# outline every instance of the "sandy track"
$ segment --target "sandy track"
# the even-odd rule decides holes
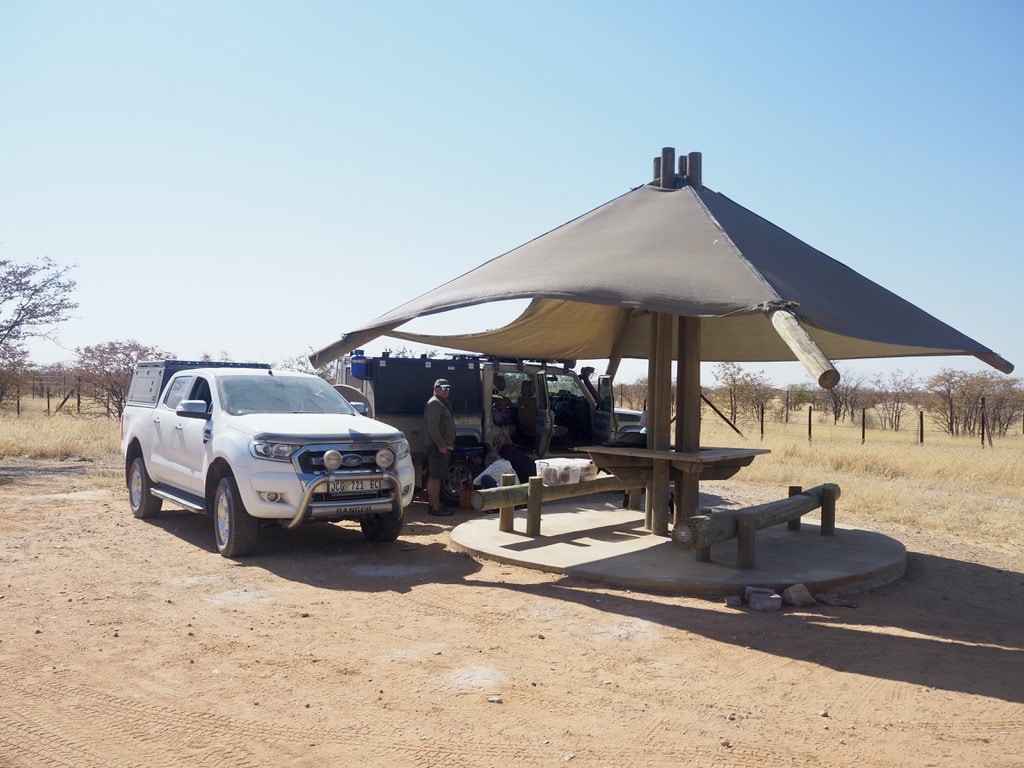
[[[699,599],[641,594],[471,558],[447,549],[448,531],[467,514],[434,520],[416,503],[402,537],[391,545],[366,545],[356,529],[336,526],[266,531],[258,555],[235,562],[216,556],[205,517],[171,509],[150,522],[132,519],[123,489],[86,482],[87,464],[23,462],[0,461],[0,765],[5,766],[406,766],[807,766],[1018,766],[1024,753],[1024,577],[1011,554],[900,532],[910,554],[906,578],[858,598],[858,605],[758,614]]]

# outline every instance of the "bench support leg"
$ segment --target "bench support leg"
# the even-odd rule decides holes
[[[755,534],[758,529],[756,517],[741,514],[738,519],[737,542],[737,567],[744,569],[752,569],[755,564]]]

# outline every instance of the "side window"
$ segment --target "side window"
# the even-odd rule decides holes
[[[524,380],[529,377],[517,372],[503,372],[501,374],[505,380],[505,389],[503,393],[510,400],[514,403],[518,402],[522,394]]]
[[[193,386],[190,394],[187,399],[192,400],[202,400],[206,405],[207,413],[211,410],[212,397],[210,385],[206,379],[201,377],[197,377]]]
[[[554,398],[561,394],[564,396],[569,395],[576,397],[583,397],[584,395],[579,383],[575,377],[564,374],[551,374],[549,373],[546,378],[549,397]]]
[[[186,398],[192,384],[194,377],[190,375],[182,375],[174,380],[165,397],[163,403],[168,409],[175,410],[179,402]]]

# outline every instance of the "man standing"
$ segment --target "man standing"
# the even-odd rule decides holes
[[[447,475],[450,456],[454,448],[456,432],[454,418],[449,400],[451,386],[446,379],[441,378],[434,382],[433,395],[426,404],[424,411],[426,426],[424,437],[424,446],[428,460],[428,478],[426,483],[428,498],[428,513],[433,516],[454,514],[454,509],[443,507],[441,501],[441,481]]]

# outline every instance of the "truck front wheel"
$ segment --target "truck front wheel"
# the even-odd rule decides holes
[[[236,481],[233,476],[228,475],[220,479],[215,492],[213,521],[216,547],[222,556],[230,558],[242,557],[250,553],[255,547],[259,526],[259,521],[248,514],[240,497]]]
[[[389,542],[397,539],[402,528],[404,515],[401,508],[386,514],[368,516],[360,519],[360,524],[365,540],[372,542]]]
[[[143,458],[140,456],[135,458],[130,466],[128,478],[128,485],[130,504],[131,509],[134,516],[141,519],[150,518],[158,514],[162,507],[162,499],[156,497],[151,494],[152,483],[148,475]]]

